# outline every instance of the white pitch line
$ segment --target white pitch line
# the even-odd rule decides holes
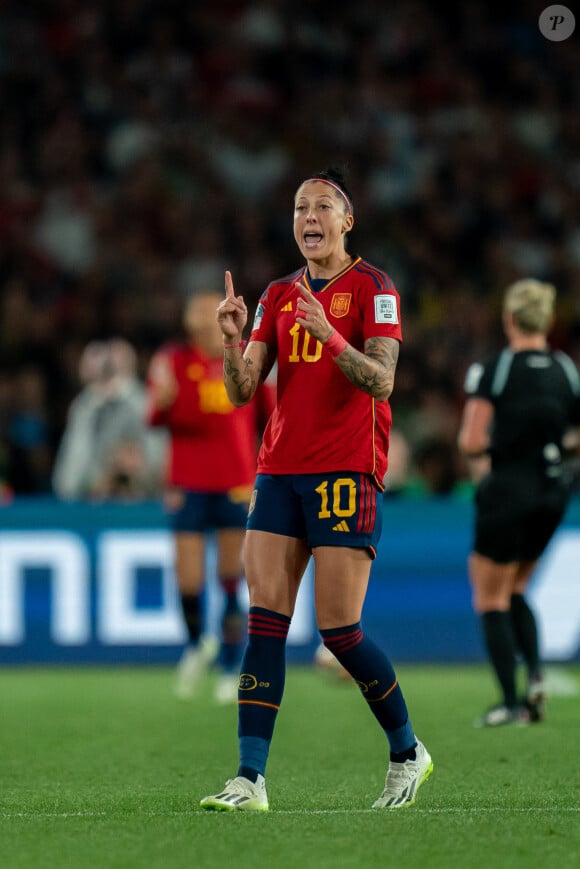
[[[467,814],[519,813],[523,814],[532,813],[552,813],[556,812],[569,813],[580,813],[580,806],[558,807],[516,807],[510,808],[503,806],[502,807],[444,808],[427,808],[409,807],[412,814],[454,814],[458,815]],[[381,813],[390,814],[391,810],[370,809],[367,809],[289,810],[271,810],[270,814],[320,815],[331,814],[373,814],[377,815]]]
[[[21,818],[32,820],[36,819],[109,818],[133,818],[144,817],[151,818],[176,817],[190,817],[194,814],[200,814],[196,808],[191,811],[157,812],[140,812],[116,814],[105,812],[83,812],[61,813],[39,812],[0,812],[0,820]],[[412,814],[421,814],[425,815],[434,814],[467,815],[506,813],[531,814],[580,813],[580,806],[551,807],[499,807],[447,808],[412,808]],[[262,816],[273,815],[329,815],[390,814],[390,810],[369,809],[305,809],[271,810]],[[231,814],[225,812],[215,814]]]

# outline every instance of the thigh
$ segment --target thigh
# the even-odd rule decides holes
[[[524,561],[518,564],[516,573],[513,581],[512,592],[514,593],[523,595],[534,572],[537,562],[535,559],[530,561]]]
[[[288,616],[292,616],[299,586],[310,556],[310,551],[303,540],[275,533],[253,530],[247,530],[244,553],[245,571],[250,597],[250,605],[263,607]]]
[[[242,571],[242,557],[245,534],[245,530],[237,528],[227,528],[216,531],[217,549],[217,571],[219,577],[237,577]]]
[[[175,570],[180,590],[185,593],[193,594],[201,592],[204,584],[205,574],[205,538],[203,534],[187,532],[179,532],[174,534],[175,559]]]
[[[382,494],[367,475],[356,472],[343,471],[324,474],[296,475],[295,486],[301,498],[308,544],[312,549],[316,547],[334,547],[366,550],[372,560],[376,555],[376,551],[382,528]]]
[[[313,556],[315,564],[315,603],[318,627],[322,630],[354,624],[360,621],[368,584],[372,562],[368,551],[363,548],[332,547],[322,546],[313,549]]]
[[[518,569],[518,563],[498,563],[487,557],[475,552],[470,555],[469,562],[469,572],[473,595],[473,605],[476,612],[480,613],[494,611],[508,611],[510,607],[511,595]]]

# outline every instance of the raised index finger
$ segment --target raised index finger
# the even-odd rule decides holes
[[[225,291],[227,299],[234,299],[235,295],[231,273],[228,269],[225,272]]]
[[[301,282],[297,281],[294,286],[301,293],[304,298],[312,298],[312,294],[308,288]]]

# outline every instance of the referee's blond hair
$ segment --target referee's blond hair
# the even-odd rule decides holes
[[[530,278],[520,280],[510,285],[505,292],[503,307],[504,311],[512,313],[519,328],[525,333],[547,333],[552,323],[556,293],[555,287],[551,284]]]

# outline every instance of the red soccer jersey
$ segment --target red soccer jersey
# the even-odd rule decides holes
[[[389,401],[377,401],[350,382],[321,344],[296,323],[296,304],[300,295],[294,284],[301,279],[310,289],[306,268],[270,284],[261,298],[250,340],[264,342],[278,362],[277,387],[277,404],[266,428],[258,458],[258,473],[283,474],[321,473],[344,470],[357,471],[372,475],[380,487],[386,472],[391,416]],[[402,340],[399,296],[389,276],[358,257],[343,271],[328,281],[315,296],[324,307],[329,322],[356,349],[363,352],[365,340],[372,337],[389,337]]]
[[[262,390],[257,402],[242,408],[235,408],[228,399],[223,380],[223,362],[221,358],[209,358],[187,344],[162,348],[152,361],[152,369],[162,356],[169,361],[178,386],[177,395],[172,405],[164,410],[156,409],[153,401],[154,390],[150,379],[149,388],[150,394],[148,421],[150,425],[167,427],[170,435],[167,476],[167,483],[193,491],[224,493],[238,487],[252,487],[255,476],[260,416],[264,416],[272,409],[265,407],[267,398]]]

